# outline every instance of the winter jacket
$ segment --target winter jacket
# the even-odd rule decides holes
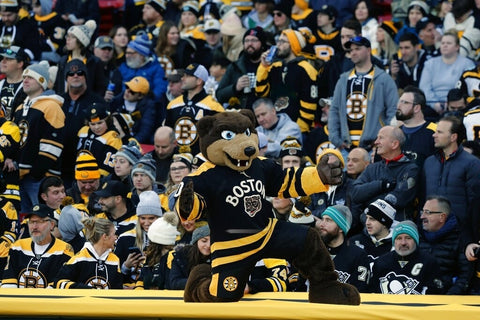
[[[278,158],[281,150],[281,146],[280,145],[281,141],[290,136],[295,137],[302,143],[302,136],[301,131],[297,123],[291,120],[287,114],[283,113],[277,114],[278,118],[278,122],[271,129],[266,129],[261,126],[256,127],[257,132],[261,132],[267,136],[268,142],[267,150],[265,156],[269,157]]]
[[[399,99],[395,83],[389,75],[375,65],[374,70],[374,77],[368,89],[367,111],[364,119],[363,130],[360,140],[359,146],[369,149],[371,145],[375,140],[379,131],[383,126],[388,125],[394,117],[396,112],[398,99]],[[351,141],[348,125],[346,100],[347,96],[347,82],[350,71],[342,74],[336,85],[328,119],[328,125],[330,141],[339,148],[343,143],[350,145]]]
[[[128,82],[133,78],[137,76],[141,76],[148,80],[150,85],[150,89],[153,93],[156,100],[161,98],[162,94],[166,92],[168,84],[165,78],[165,74],[164,70],[160,64],[157,60],[156,56],[148,57],[148,62],[144,65],[136,69],[131,68],[127,66],[126,62],[121,64],[119,68],[124,82]]]

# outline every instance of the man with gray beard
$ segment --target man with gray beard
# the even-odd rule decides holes
[[[166,91],[168,83],[165,78],[165,73],[162,67],[151,50],[152,44],[147,34],[136,35],[134,40],[130,41],[127,46],[125,54],[126,61],[120,65],[119,70],[125,83],[137,76],[141,76],[148,80],[151,91],[155,97],[155,101],[158,101]]]
[[[426,106],[426,99],[422,90],[414,86],[406,86],[403,93],[399,99],[397,106],[396,116],[397,120],[403,122],[400,126],[404,134],[406,139],[403,150],[407,152],[411,152],[416,154],[416,163],[420,169],[421,169],[426,158],[433,154],[435,151],[433,136],[432,136],[436,129],[436,124],[425,120],[424,117],[423,111]]]
[[[54,210],[43,204],[35,205],[32,212],[27,216],[28,220],[28,227],[31,238],[20,239],[12,244],[9,251],[9,258],[3,276],[1,288],[46,288],[51,285],[60,267],[74,255],[71,245],[59,239],[56,239],[51,233],[55,226],[54,217]]]

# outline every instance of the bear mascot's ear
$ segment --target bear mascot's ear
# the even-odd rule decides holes
[[[209,134],[210,130],[213,126],[215,121],[215,117],[213,116],[203,116],[197,123],[197,128],[199,135],[199,137],[203,137]]]
[[[256,119],[255,115],[253,111],[249,109],[242,109],[238,112],[241,114],[247,117],[251,120],[253,127],[257,126],[256,125]]]

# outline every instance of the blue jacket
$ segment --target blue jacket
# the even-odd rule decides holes
[[[474,156],[464,151],[460,145],[457,150],[446,161],[441,151],[427,158],[424,164],[422,178],[424,197],[431,195],[439,195],[447,197],[451,203],[453,213],[455,214],[460,227],[464,225],[466,220],[469,208],[473,203],[473,199],[480,197],[480,160]]]
[[[126,62],[122,63],[119,68],[121,74],[124,82],[128,82],[133,78],[137,76],[141,76],[147,79],[150,85],[150,90],[154,95],[157,101],[166,91],[168,84],[167,80],[165,78],[165,74],[164,70],[161,66],[156,59],[157,58],[153,56],[147,59],[150,60],[143,66],[137,69],[133,69],[127,66]]]
[[[375,140],[379,130],[385,125],[389,125],[396,112],[398,99],[399,99],[396,85],[392,78],[384,71],[376,66],[374,68],[374,77],[367,93],[368,98],[367,107],[362,133],[359,146],[370,149],[371,145]],[[347,117],[347,81],[351,70],[342,74],[336,85],[329,113],[328,122],[328,127],[330,140],[336,147],[340,147],[344,143],[350,145],[351,143]]]

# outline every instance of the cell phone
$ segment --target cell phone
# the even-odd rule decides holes
[[[478,247],[474,249],[474,255],[476,258],[480,258],[480,247]]]
[[[396,52],[393,56],[393,60],[394,60],[398,63],[396,64],[401,64],[402,60],[402,58],[401,60]]]
[[[268,54],[265,59],[266,62],[270,64],[273,60],[276,54],[277,50],[277,46],[273,45],[275,46],[271,46]]]
[[[129,247],[129,254],[142,254],[142,251],[137,247]]]

